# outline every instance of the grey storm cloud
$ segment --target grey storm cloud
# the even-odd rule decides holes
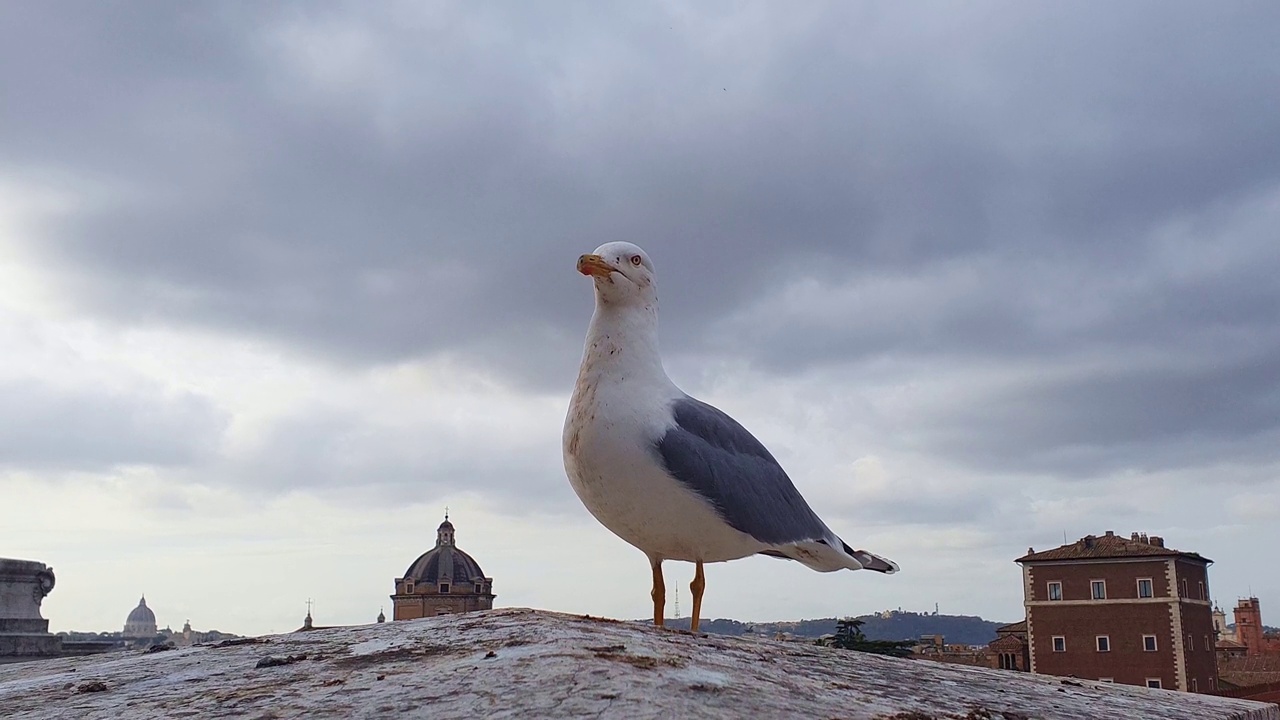
[[[575,506],[572,493],[560,477],[560,458],[555,429],[547,437],[506,439],[497,453],[488,434],[478,436],[457,430],[444,421],[385,422],[336,409],[312,409],[275,421],[251,448],[223,456],[193,474],[192,479],[211,484],[231,485],[251,492],[282,493],[300,489],[320,494],[333,493],[375,505],[389,500],[402,503],[458,492],[476,493],[490,499],[497,509],[521,513],[532,510],[559,512]]]
[[[934,451],[987,467],[1060,463],[1066,473],[1139,463],[1143,448],[1168,448],[1200,432],[1223,454],[1275,434],[1280,255],[1272,239],[1280,185],[1280,51],[1272,36],[1280,11],[1274,3],[1131,3],[1114,7],[985,3],[887,7],[840,4],[558,5],[436,3],[419,6],[332,4],[10,4],[0,11],[0,81],[10,102],[0,114],[0,153],[5,178],[56,186],[83,200],[40,219],[29,241],[63,291],[86,312],[123,323],[194,324],[264,337],[331,359],[372,365],[446,353],[510,375],[517,387],[569,387],[590,305],[589,286],[572,272],[573,258],[604,241],[626,239],[647,247],[660,268],[665,344],[672,354],[732,355],[779,375],[888,357],[917,370],[1036,361],[1079,370],[995,389],[978,409],[939,408],[916,435]],[[1062,448],[1078,446],[1086,460],[1065,458]]]
[[[0,468],[32,471],[49,470],[105,471],[118,466],[140,465],[176,467],[191,466],[208,460],[217,455],[229,418],[206,398],[186,393],[163,393],[156,389],[134,389],[127,393],[57,388],[38,381],[0,382],[0,464]]]
[[[1149,472],[1216,465],[1229,458],[1236,462],[1265,464],[1276,460],[1275,448],[1280,440],[1280,362],[1273,360],[1195,368],[1114,368],[1013,386],[936,412],[920,435],[925,447],[981,469],[1056,474],[1061,477],[1087,477],[1128,468]],[[1230,479],[1217,474],[1219,482]]]

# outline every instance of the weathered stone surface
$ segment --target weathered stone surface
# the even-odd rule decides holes
[[[578,718],[696,718],[783,717],[888,719],[970,718],[1280,720],[1278,706],[1199,695],[880,657],[800,644],[663,631],[644,625],[517,609],[503,610],[273,636],[263,642],[191,647],[158,654],[122,653],[0,667],[0,717],[25,719],[80,718],[335,718]],[[293,658],[287,663],[261,662],[266,658]]]

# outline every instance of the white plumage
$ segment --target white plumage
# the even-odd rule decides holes
[[[819,571],[868,568],[889,574],[898,570],[892,562],[846,545],[814,514],[780,466],[757,439],[724,413],[683,393],[666,375],[659,352],[657,295],[653,264],[641,249],[629,243],[608,243],[578,260],[579,271],[594,278],[596,306],[587,334],[582,363],[563,431],[564,464],[571,485],[589,511],[607,528],[649,556],[654,576],[655,623],[662,625],[664,594],[660,563],[665,559],[695,562],[693,629],[697,628],[703,582],[702,563],[736,559],[759,553],[795,559]]]

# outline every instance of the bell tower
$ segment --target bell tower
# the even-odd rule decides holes
[[[1246,646],[1246,655],[1252,655],[1260,654],[1263,649],[1263,632],[1259,599],[1254,597],[1240,599],[1234,611],[1237,641]]]

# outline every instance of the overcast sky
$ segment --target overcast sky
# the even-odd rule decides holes
[[[647,560],[590,518],[564,479],[559,438],[593,297],[573,262],[605,241],[630,240],[647,249],[659,270],[666,368],[683,389],[734,414],[774,452],[819,514],[848,541],[899,561],[900,575],[817,574],[797,564],[758,557],[707,568],[706,615],[751,620],[800,619],[900,608],[1021,619],[1019,555],[1091,533],[1143,531],[1214,559],[1210,587],[1225,608],[1250,591],[1262,599],[1266,623],[1280,625],[1280,524],[1280,47],[1277,3],[885,3],[55,2],[0,3],[0,554],[51,563],[59,583],[43,607],[53,629],[117,630],[144,591],[161,624],[253,634],[297,628],[312,597],[318,625],[371,622],[450,506],[460,545],[494,578],[498,604],[637,618],[649,615]],[[690,565],[667,564],[687,614]]]

